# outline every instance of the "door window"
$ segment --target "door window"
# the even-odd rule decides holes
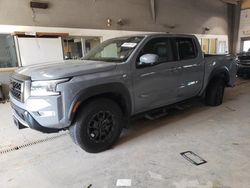
[[[177,38],[176,41],[179,54],[179,56],[180,60],[191,59],[196,57],[197,55],[197,49],[192,38]]]
[[[138,61],[139,63],[139,59],[142,55],[149,54],[155,54],[159,56],[159,61],[158,63],[168,62],[173,61],[175,60],[175,56],[174,56],[172,44],[170,39],[168,38],[154,38],[156,39],[151,39],[143,48],[141,51],[139,56],[138,57]]]

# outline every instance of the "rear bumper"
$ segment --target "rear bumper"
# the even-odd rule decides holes
[[[53,133],[61,131],[59,130],[61,129],[56,129],[44,127],[39,124],[30,114],[29,112],[25,110],[20,108],[12,103],[11,102],[11,106],[13,110],[13,112],[14,120],[19,129],[26,128],[30,127],[29,128],[45,133]]]

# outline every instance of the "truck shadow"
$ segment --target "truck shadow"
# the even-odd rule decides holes
[[[165,128],[169,126],[175,126],[179,121],[183,121],[183,119],[189,118],[193,116],[195,118],[201,116],[205,118],[207,113],[209,117],[214,111],[215,115],[218,111],[221,112],[225,111],[226,112],[231,111],[229,112],[237,113],[237,109],[230,108],[230,103],[236,101],[243,95],[247,94],[249,92],[245,89],[246,87],[246,83],[249,87],[250,82],[245,80],[240,80],[242,81],[237,81],[236,87],[232,88],[226,89],[225,94],[224,101],[222,105],[217,107],[211,107],[205,106],[201,100],[195,100],[190,102],[181,110],[174,108],[169,109],[167,115],[158,119],[154,120],[148,120],[144,118],[139,118],[131,120],[128,127],[124,129],[122,134],[120,138],[115,147],[126,143],[138,138],[151,132],[157,131],[159,129]],[[181,123],[176,126],[190,126],[185,123]]]
[[[141,117],[141,118],[132,119],[129,123],[128,127],[124,129],[120,138],[116,145],[116,146],[124,144],[132,140],[147,134],[148,133],[155,131],[164,127],[171,126],[176,123],[182,119],[186,118],[195,114],[196,113],[200,113],[205,111],[209,109],[211,107],[208,107],[204,106],[202,102],[196,102],[192,102],[189,106],[184,109],[180,110],[174,108],[170,108],[167,112],[169,112],[164,116],[155,120],[149,120],[145,118]]]

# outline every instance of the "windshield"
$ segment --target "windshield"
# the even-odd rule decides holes
[[[95,48],[90,51],[84,58],[86,60],[106,61],[107,62],[121,62],[126,61],[131,54],[144,37],[142,36],[136,37],[125,37],[112,39],[102,43]]]

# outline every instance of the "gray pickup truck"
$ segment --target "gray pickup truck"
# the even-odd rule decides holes
[[[46,133],[56,132],[69,129],[73,141],[88,152],[101,152],[111,147],[119,137],[122,130],[130,118],[136,115],[148,112],[154,109],[159,109],[195,97],[203,97],[207,105],[216,106],[222,104],[225,86],[233,87],[236,77],[236,66],[235,58],[231,56],[205,56],[196,37],[192,35],[152,34],[116,38],[104,42],[90,52],[83,60],[75,61],[67,61],[50,64],[35,65],[18,69],[11,77],[10,92],[11,102],[15,124],[21,129],[27,127]]]

